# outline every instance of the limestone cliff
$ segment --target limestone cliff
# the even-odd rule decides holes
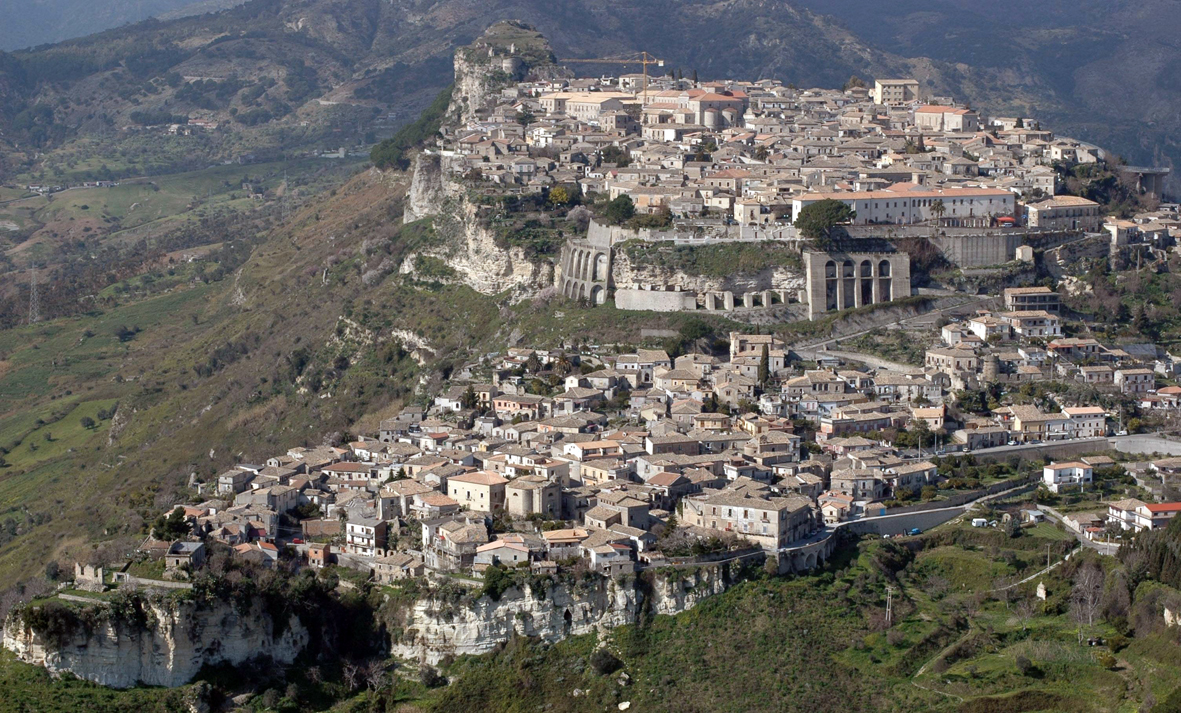
[[[420,271],[420,257],[425,256],[442,261],[453,275],[443,281],[460,282],[483,294],[496,295],[508,292],[513,303],[534,296],[554,282],[554,266],[546,260],[531,260],[523,248],[502,244],[481,217],[481,207],[469,200],[464,185],[450,177],[449,157],[423,153],[416,158],[413,175],[405,206],[404,221],[411,222],[431,217],[436,238],[431,244],[407,256],[398,270],[404,274],[414,275]],[[439,279],[439,275],[428,275],[427,279]]]
[[[134,615],[127,615],[127,607],[119,604],[83,604],[81,609],[55,602],[32,610],[16,610],[5,623],[2,644],[24,662],[44,667],[54,674],[66,672],[97,683],[118,688],[140,685],[177,686],[189,683],[203,666],[221,663],[236,665],[255,658],[268,658],[283,665],[293,662],[310,643],[309,629],[294,614],[277,623],[258,598],[248,606],[219,602],[201,604],[175,595],[153,595],[138,599]],[[430,597],[394,607],[394,613],[374,613],[389,634],[389,654],[434,663],[449,654],[483,654],[515,635],[534,637],[552,643],[573,635],[608,632],[615,627],[636,623],[645,615],[676,615],[723,591],[750,570],[726,563],[611,578],[590,575],[575,582],[542,580],[537,584],[510,588],[496,601],[487,596]]]
[[[536,591],[530,587],[509,589],[497,602],[485,596],[470,605],[462,606],[434,600],[420,600],[408,614],[405,628],[395,636],[390,650],[394,655],[434,663],[447,654],[485,654],[514,635],[534,637],[552,643],[569,636],[608,631],[614,627],[636,623],[646,610],[653,614],[674,615],[692,608],[706,598],[724,592],[730,584],[722,564],[674,574],[655,574],[643,580],[632,576],[555,585]]]
[[[460,191],[454,185],[450,191],[444,178],[445,164],[445,157],[434,153],[420,153],[415,158],[410,187],[407,193],[404,209],[403,221],[408,224],[437,213],[445,200],[449,197],[458,195]]]
[[[555,64],[554,54],[546,38],[531,26],[519,21],[509,20],[495,23],[470,45],[459,49],[454,56],[454,89],[448,115],[450,119],[461,124],[475,120],[479,111],[489,106],[496,92],[526,78],[549,79],[572,75],[568,70]]]
[[[87,608],[89,626],[79,626],[59,637],[36,631],[21,613],[10,614],[3,631],[3,646],[28,663],[43,666],[52,673],[69,672],[81,678],[116,688],[144,685],[173,687],[188,683],[204,665],[222,663],[239,664],[253,658],[264,657],[289,665],[309,642],[309,633],[300,620],[293,616],[280,628],[258,602],[242,609],[227,603],[204,605],[174,597],[151,597],[145,601],[144,620],[128,620],[114,615],[102,605]]]

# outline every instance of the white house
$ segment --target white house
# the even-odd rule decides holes
[[[1053,493],[1058,493],[1076,487],[1083,487],[1093,481],[1093,470],[1091,466],[1081,462],[1066,462],[1064,463],[1055,463],[1045,466],[1043,470],[1043,481]]]

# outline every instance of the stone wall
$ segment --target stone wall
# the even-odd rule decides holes
[[[556,281],[559,291],[566,297],[573,299],[586,300],[595,305],[604,304],[611,284],[612,254],[609,244],[602,244],[601,237],[596,239],[576,240],[568,240],[561,253],[558,275]]]
[[[676,291],[660,291],[624,289],[615,291],[615,304],[618,309],[627,310],[642,310],[662,312],[692,311],[697,309],[697,295],[693,293]]]

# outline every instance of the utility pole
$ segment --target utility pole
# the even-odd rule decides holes
[[[892,587],[887,584],[887,596],[886,619],[886,627],[888,628],[892,626]]]
[[[35,263],[30,267],[30,293],[29,324],[35,324],[41,320],[40,312],[39,297]]]

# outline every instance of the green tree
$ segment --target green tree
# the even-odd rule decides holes
[[[91,429],[95,428],[97,424],[94,419],[88,416],[80,418],[80,425],[85,429]]]
[[[467,389],[463,393],[461,397],[461,406],[465,409],[475,409],[478,404],[478,397],[472,385],[468,385]]]
[[[1022,536],[1022,529],[1018,517],[1011,517],[1009,521],[1005,525],[1004,530],[1007,536],[1011,538],[1016,538]]]
[[[410,166],[409,152],[422,145],[437,134],[451,97],[452,87],[448,85],[416,121],[402,128],[392,137],[374,146],[370,156],[371,162],[379,169],[395,168],[404,170]]]
[[[604,219],[610,223],[615,225],[619,225],[631,219],[635,214],[635,208],[632,200],[626,193],[621,195],[607,203],[604,209],[603,214]]]
[[[856,75],[851,75],[849,79],[844,84],[841,90],[846,91],[853,88],[864,88],[867,86],[865,81],[860,78]]]
[[[794,226],[798,229],[805,238],[812,241],[821,247],[826,247],[832,242],[837,226],[855,219],[855,213],[848,205],[841,201],[833,199],[825,199],[809,205],[802,209],[794,222]]]
[[[153,525],[153,536],[157,539],[167,541],[176,540],[191,534],[192,529],[186,517],[184,507],[178,506],[167,516],[162,515],[157,518]]]

